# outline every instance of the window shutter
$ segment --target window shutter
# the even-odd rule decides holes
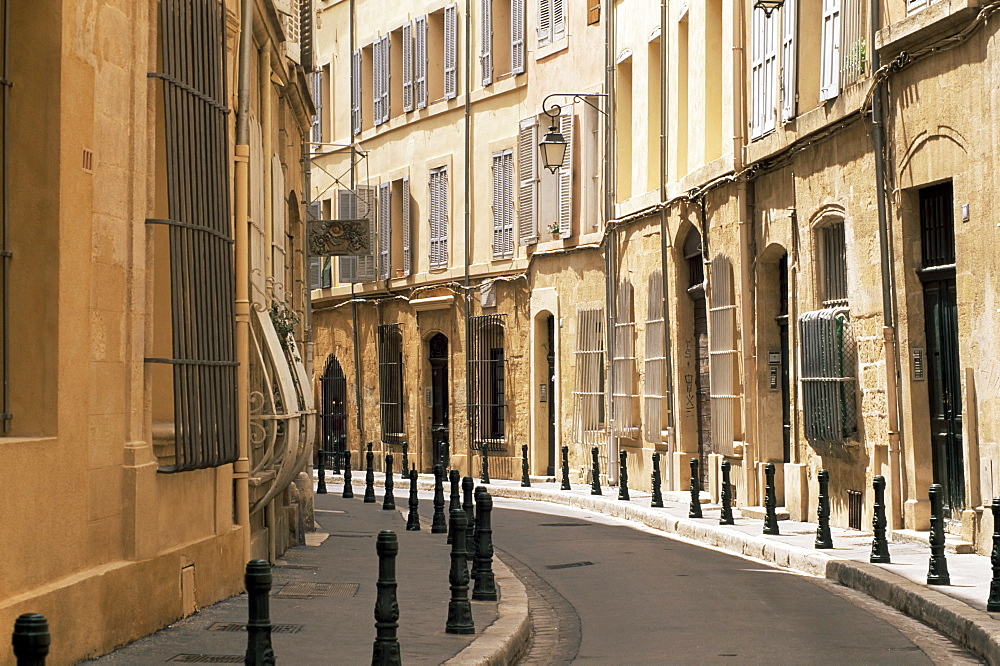
[[[525,25],[525,19],[524,0],[511,0],[511,61],[512,71],[515,75],[525,73],[525,41],[524,37]]]
[[[778,15],[772,12],[771,18],[765,16],[764,41],[764,103],[763,132],[775,130],[777,108],[775,94],[777,78],[776,66],[777,62],[777,35]]]
[[[381,183],[378,189],[378,234],[379,254],[378,271],[379,279],[386,280],[391,277],[391,259],[390,255],[391,241],[391,183]]]
[[[381,55],[382,45],[381,39],[376,39],[372,45],[372,71],[373,93],[372,97],[373,107],[373,123],[376,127],[383,122],[383,116],[382,107],[383,103],[382,90],[382,59]]]
[[[493,154],[493,259],[509,258],[513,255],[513,153],[509,150]]]
[[[492,210],[493,222],[493,230],[492,253],[493,258],[497,259],[502,257],[503,247],[502,242],[503,228],[502,219],[503,213],[502,190],[502,153],[494,153],[492,160],[493,192]]]
[[[821,81],[820,100],[824,101],[836,97],[839,93],[840,36],[840,0],[823,0],[822,11]]]
[[[404,112],[411,112],[414,108],[414,93],[413,89],[414,77],[413,27],[411,23],[407,22],[402,27],[402,46],[403,50],[402,57],[403,93],[403,108]]]
[[[431,268],[445,268],[448,264],[448,190],[447,171],[444,167],[430,171],[430,248],[429,259]]]
[[[457,95],[457,5],[453,3],[444,7],[444,95],[446,99],[454,99]]]
[[[794,118],[796,114],[796,78],[797,70],[796,47],[795,39],[797,30],[797,0],[785,0],[782,10],[782,54],[781,77],[781,122],[786,122]]]
[[[535,118],[520,120],[520,125],[518,141],[518,226],[519,244],[527,245],[536,243],[538,239],[536,219],[537,209],[536,144],[537,122]]]
[[[415,104],[417,109],[426,108],[428,101],[428,96],[426,76],[427,70],[427,19],[425,15],[415,19],[414,28],[415,32],[414,41],[414,88]]]
[[[403,270],[404,276],[409,276],[412,271],[411,228],[410,187],[409,177],[402,178],[402,218],[403,240]]]
[[[539,47],[552,41],[552,4],[555,0],[539,0],[539,18],[537,30],[537,39]]]
[[[391,61],[390,54],[390,48],[391,44],[390,37],[387,33],[382,40],[383,45],[382,48],[382,100],[383,122],[388,122],[390,115],[390,98],[389,96],[391,71],[390,66]]]
[[[572,179],[573,151],[575,142],[573,138],[573,106],[569,105],[561,114],[559,118],[560,133],[564,136],[567,144],[563,163],[559,170],[558,177],[558,186],[559,232],[562,239],[571,236],[572,226]]]
[[[552,41],[556,41],[565,37],[565,0],[551,0],[552,16]]]
[[[724,255],[718,255],[711,261],[709,285],[709,355],[711,422],[711,441],[714,452],[730,456],[735,456],[735,439],[740,429],[740,389],[737,383],[738,355],[735,329],[736,311],[732,265]]]
[[[323,84],[323,73],[318,70],[312,74],[312,81],[313,87],[312,94],[312,98],[316,112],[316,114],[313,118],[311,137],[312,142],[319,143],[323,141],[322,132],[322,126],[323,104],[322,94]]]
[[[357,218],[357,202],[355,194],[351,190],[345,189],[337,190],[337,219],[350,219]],[[351,283],[358,282],[357,276],[358,270],[358,258],[354,256],[344,256],[339,258],[338,275],[340,283]]]
[[[777,16],[767,17],[762,9],[754,9],[752,19],[753,40],[752,49],[752,91],[751,138],[756,138],[775,128],[775,102],[774,98],[775,80],[776,45],[775,24]]]
[[[481,0],[481,54],[482,86],[489,86],[492,82],[492,0]]]
[[[764,13],[762,9],[753,9],[752,13],[751,78],[751,98],[750,135],[752,139],[759,137],[763,133],[762,112],[764,47],[763,43]]]
[[[323,258],[321,257],[314,256],[309,258],[308,275],[308,285],[310,289],[322,288]]]
[[[374,230],[375,228],[377,203],[376,188],[371,186],[358,186],[358,208],[359,216],[368,220],[369,224],[369,229]],[[376,257],[373,248],[371,254],[357,257],[358,272],[357,277],[358,281],[372,281],[376,279]]]
[[[361,112],[361,50],[356,50],[352,55],[351,96],[351,111],[352,133],[355,135],[360,134],[362,121]]]

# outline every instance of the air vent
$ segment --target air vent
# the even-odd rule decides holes
[[[222,631],[229,632],[246,631],[247,624],[243,623],[214,623],[206,629],[210,631]],[[305,626],[300,624],[274,624],[271,628],[271,634],[291,634],[298,633]]]
[[[93,154],[92,150],[84,148],[82,152],[82,167],[83,171],[93,174]]]
[[[593,565],[595,563],[588,561],[581,561],[572,563],[552,565],[547,565],[546,568],[552,570],[564,569],[580,567],[589,566]]]
[[[862,518],[862,512],[863,496],[862,492],[854,490],[847,490],[848,506],[848,525],[850,529],[861,530]]]

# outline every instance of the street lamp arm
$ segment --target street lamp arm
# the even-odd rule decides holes
[[[550,117],[555,118],[561,111],[561,106],[554,103],[551,108],[553,113],[547,108],[549,99],[553,97],[569,97],[576,101],[581,101],[607,117],[608,113],[587,99],[587,97],[607,97],[608,95],[604,93],[552,93],[545,97],[542,103],[543,112]]]

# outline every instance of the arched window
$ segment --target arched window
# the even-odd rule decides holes
[[[701,235],[696,229],[692,227],[685,238],[683,246],[683,256],[688,268],[688,281],[687,288],[691,289],[702,285],[704,281],[704,273],[702,251]]]
[[[845,228],[843,218],[836,218],[818,228],[817,246],[818,244],[821,300],[824,307],[848,306]]]

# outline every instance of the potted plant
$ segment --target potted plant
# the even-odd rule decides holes
[[[551,234],[553,239],[557,239],[560,238],[560,227],[558,221],[554,221],[547,225],[548,230]]]

